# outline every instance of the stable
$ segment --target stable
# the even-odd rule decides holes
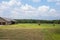
[[[14,19],[4,18],[0,17],[0,25],[6,25],[15,24],[15,20]]]

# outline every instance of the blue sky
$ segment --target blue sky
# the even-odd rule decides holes
[[[42,19],[47,20],[60,19],[60,0],[0,0],[0,16],[3,17],[11,18],[18,19]]]

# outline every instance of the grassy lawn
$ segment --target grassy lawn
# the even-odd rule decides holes
[[[60,27],[60,24],[55,24],[55,26],[52,25],[54,24],[41,24],[40,26],[37,24],[30,24],[24,23],[26,24],[20,24],[8,25],[0,26],[0,29],[6,29],[4,28],[8,29],[12,28],[10,29],[14,28],[12,29],[19,28],[29,28],[27,29],[32,28],[34,29],[35,28],[41,28],[39,29],[43,28],[41,29],[46,28],[56,28]]]
[[[55,24],[55,26],[52,25],[54,24],[41,24],[40,26],[37,24],[15,24],[13,25],[6,25],[2,26],[1,24],[0,29],[0,40],[60,40],[60,24]]]

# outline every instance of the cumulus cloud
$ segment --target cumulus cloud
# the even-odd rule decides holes
[[[45,5],[38,7],[38,10],[43,13],[48,12],[48,11],[50,7],[48,6],[43,6]]]
[[[24,5],[23,6],[22,4],[21,9],[25,11],[35,10],[35,8],[30,5],[26,4]]]
[[[53,17],[53,18],[57,16],[58,18],[59,16],[56,9],[50,8],[49,6],[43,5],[36,8],[32,6],[27,4],[23,4],[19,1],[15,0],[11,0],[7,2],[6,1],[2,1],[0,4],[0,16],[8,17],[12,18],[16,18],[27,19],[45,19],[46,16],[47,20],[50,16],[50,18]],[[48,17],[48,18],[47,19],[47,17]]]
[[[35,3],[41,2],[41,0],[29,0],[27,1],[31,1]]]
[[[60,5],[60,0],[46,0],[49,2],[55,2],[57,4],[55,5]]]
[[[60,2],[57,2],[56,5],[60,5]]]
[[[34,2],[40,2],[42,0],[31,0]]]
[[[60,0],[46,0],[49,2],[60,2]]]
[[[16,0],[10,0],[8,4],[10,6],[16,5],[18,6],[22,5],[20,4],[22,3]]]

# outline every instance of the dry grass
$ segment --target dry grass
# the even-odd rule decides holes
[[[33,24],[27,24],[29,25],[25,24],[20,24],[16,25],[12,25],[8,26],[10,25],[6,26],[8,25],[4,26],[1,26],[0,29],[0,40],[60,40],[60,26],[59,28],[60,25],[53,26],[49,24],[45,25],[47,24],[43,24],[39,26],[36,24],[37,25]],[[21,25],[22,27],[23,28],[20,27]],[[32,27],[27,27],[30,26]],[[11,26],[11,27],[10,28],[10,26]]]
[[[38,29],[13,29],[15,30],[11,29],[13,30],[5,29],[4,30],[0,30],[0,34],[3,34],[1,35],[0,36],[0,40],[2,39],[6,40],[4,39],[9,40],[43,40],[44,34],[43,36],[42,30]]]

